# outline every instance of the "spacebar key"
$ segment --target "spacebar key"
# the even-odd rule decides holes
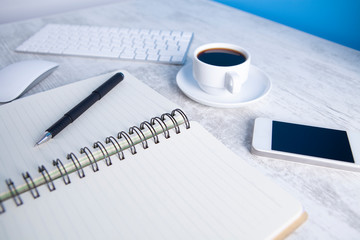
[[[111,52],[105,51],[107,52],[97,51],[84,50],[74,49],[67,49],[63,52],[64,54],[73,55],[98,57],[108,57],[117,58],[119,55],[119,53],[115,52]]]

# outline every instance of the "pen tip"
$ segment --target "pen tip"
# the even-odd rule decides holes
[[[43,135],[36,143],[34,146],[34,147],[38,146],[43,143],[48,141],[52,138],[52,134],[51,133],[46,131]]]

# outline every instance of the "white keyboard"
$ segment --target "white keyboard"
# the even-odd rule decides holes
[[[184,64],[189,46],[193,36],[191,32],[139,29],[108,27],[103,27],[79,25],[48,24],[19,46],[15,51],[23,52],[40,53],[66,55],[114,58],[121,59],[151,61],[174,64]]]

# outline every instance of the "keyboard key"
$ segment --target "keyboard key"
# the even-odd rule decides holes
[[[125,59],[134,59],[135,55],[134,53],[125,53],[127,52],[123,53],[120,55],[120,58]]]
[[[173,56],[171,60],[171,62],[173,62],[178,63],[183,61],[183,56]]]
[[[171,58],[171,56],[169,55],[160,55],[159,60],[159,61],[166,62],[170,62]]]
[[[159,55],[155,54],[149,54],[147,58],[147,60],[152,61],[158,61],[159,57]]]
[[[135,59],[138,60],[145,60],[147,58],[147,54],[135,54]]]

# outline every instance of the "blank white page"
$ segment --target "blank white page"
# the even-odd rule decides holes
[[[270,181],[228,149],[196,122],[191,122],[191,129],[181,128],[181,134],[172,133],[170,139],[165,139],[161,136],[159,145],[152,142],[147,150],[140,149],[136,155],[127,154],[125,159],[121,161],[114,158],[113,165],[108,167],[101,163],[101,171],[94,173],[87,167],[85,177],[81,179],[74,173],[71,178],[72,183],[65,186],[61,180],[55,180],[56,190],[49,193],[45,186],[39,188],[42,197],[34,200],[29,193],[23,194],[26,202],[23,206],[17,207],[13,204],[0,217],[0,231],[3,239],[50,239],[78,238],[87,239],[240,239],[263,239],[275,237],[300,219],[304,212],[300,203]]]

